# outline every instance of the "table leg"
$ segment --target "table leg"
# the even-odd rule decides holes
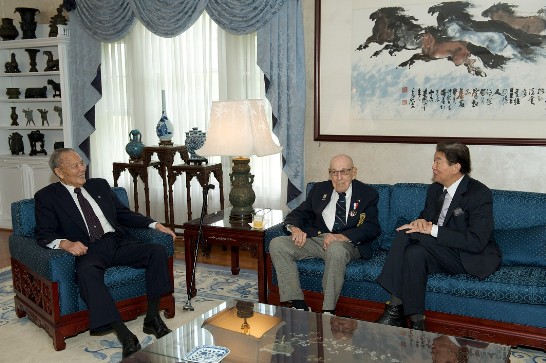
[[[231,246],[231,270],[233,275],[238,275],[240,271],[239,262],[239,247],[237,246]]]
[[[267,282],[265,262],[265,257],[264,250],[262,245],[257,245],[258,265],[257,267],[258,271],[258,301],[261,303],[267,303],[267,292],[266,290]]]

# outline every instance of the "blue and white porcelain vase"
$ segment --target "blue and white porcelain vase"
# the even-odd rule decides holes
[[[162,115],[159,121],[156,126],[156,134],[160,140],[159,145],[173,145],[172,140],[174,133],[174,128],[172,123],[167,116],[166,112],[165,97],[165,92],[166,91],[162,90]]]
[[[207,159],[196,154],[194,150],[200,149],[204,145],[206,137],[206,133],[201,131],[196,127],[193,127],[191,130],[186,132],[185,146],[187,150],[190,155],[189,157],[190,161],[206,161]]]
[[[130,157],[130,161],[140,160],[143,151],[144,145],[141,140],[141,136],[140,130],[136,129],[130,131],[129,136],[130,142],[125,146],[126,151]]]

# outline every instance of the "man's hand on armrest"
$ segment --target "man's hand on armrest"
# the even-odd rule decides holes
[[[79,241],[74,242],[64,239],[66,240],[61,240],[59,244],[59,248],[64,250],[69,253],[75,256],[81,256],[86,254],[88,249],[88,247],[83,244],[83,243]]]
[[[164,233],[170,235],[175,241],[176,235],[170,228],[164,226],[160,223],[156,223],[155,228],[157,230]]]

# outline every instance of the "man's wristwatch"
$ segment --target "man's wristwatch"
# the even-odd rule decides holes
[[[286,224],[285,227],[285,228],[287,231],[287,232],[291,233],[291,228],[294,226],[290,224]]]

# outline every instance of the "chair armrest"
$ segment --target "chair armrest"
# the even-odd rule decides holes
[[[23,264],[43,278],[53,282],[58,282],[67,278],[65,277],[74,275],[74,266],[75,258],[70,254],[62,250],[56,249],[50,249],[39,246],[34,238],[19,236],[12,234],[9,238],[9,248],[11,257],[17,260]]]
[[[269,245],[272,239],[276,237],[282,236],[286,236],[287,235],[286,231],[284,227],[284,223],[280,223],[268,228],[264,231],[264,242],[263,240],[264,248],[265,252],[268,253],[269,251]]]
[[[166,249],[169,257],[174,255],[174,244],[173,240],[171,236],[157,230],[149,228],[129,228],[129,234],[135,239],[144,243],[157,243],[163,245]]]

